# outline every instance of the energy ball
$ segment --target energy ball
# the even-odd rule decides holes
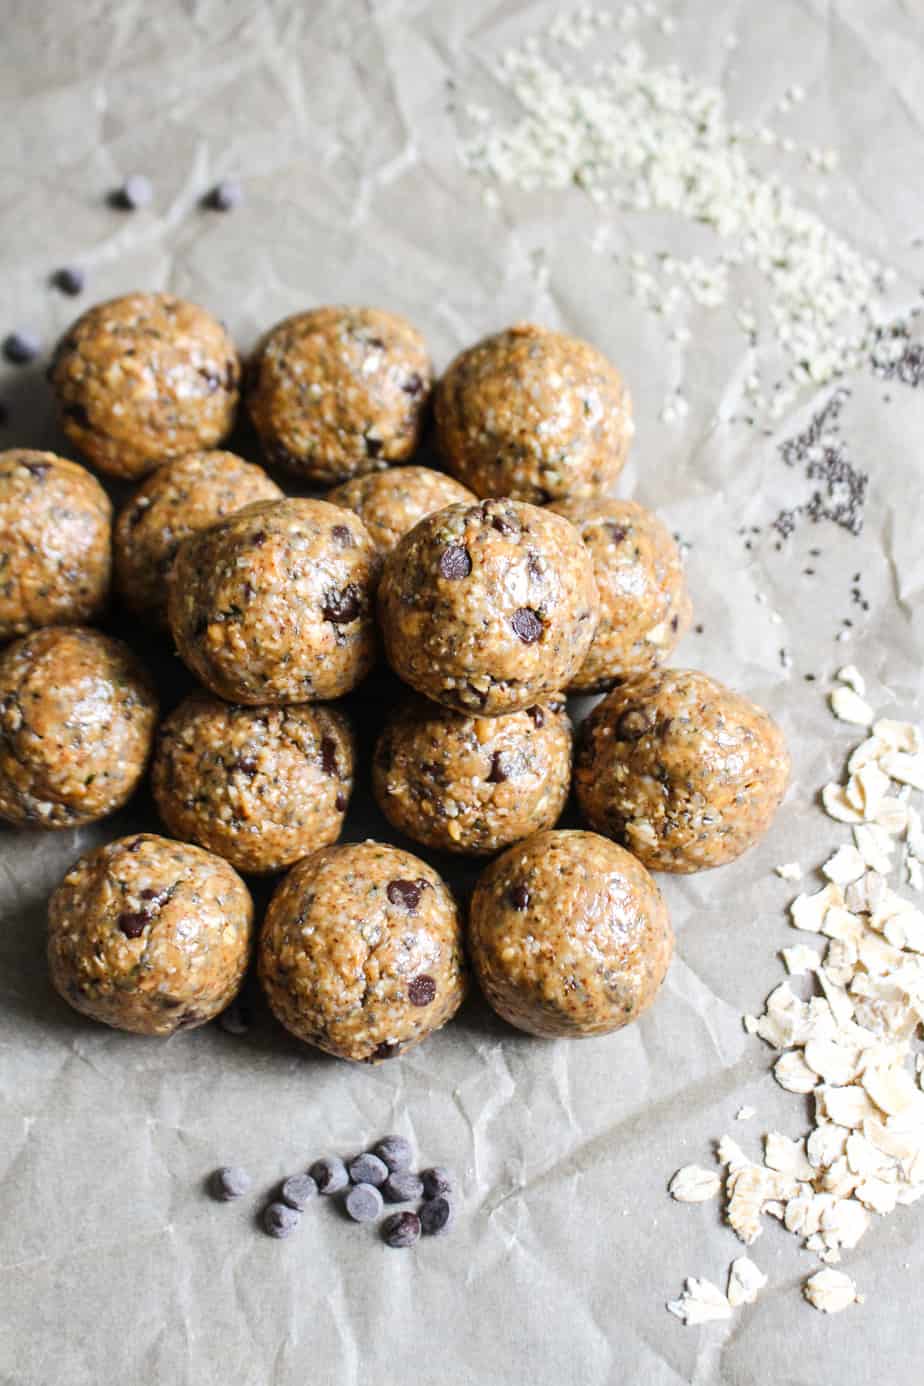
[[[95,478],[80,465],[48,452],[16,449],[0,453],[0,642],[41,627],[89,622],[101,614],[107,603],[110,579],[111,502]]]
[[[225,451],[197,452],[163,466],[147,478],[119,514],[114,532],[115,577],[117,589],[125,604],[143,620],[167,629],[167,588],[175,556],[181,542],[191,534],[208,527],[245,506],[258,501],[284,499],[284,493],[261,468]]]
[[[728,863],[756,843],[768,828],[787,786],[790,763],[782,733],[770,716],[755,704],[699,671],[662,670],[612,692],[596,706],[584,724],[575,770],[575,785],[581,810],[591,827],[622,843],[651,869],[687,874]]]
[[[379,552],[384,555],[391,551],[402,537],[423,518],[452,504],[462,502],[471,503],[477,499],[473,493],[447,475],[425,467],[403,466],[380,472],[369,473],[349,481],[329,492],[326,498],[329,502],[352,510],[363,520]]]
[[[360,519],[351,512],[318,500],[293,499],[253,504],[183,541],[175,560],[167,610],[178,651],[189,668],[212,692],[229,701],[250,704],[311,702],[336,698],[354,688],[368,673],[377,655],[373,597],[380,563],[372,541]]]
[[[278,323],[261,341],[248,368],[246,403],[266,457],[316,485],[330,484],[408,459],[418,446],[432,385],[432,365],[422,336],[404,317],[377,309],[335,306],[297,314]]]
[[[129,800],[143,775],[150,751],[159,707],[149,675],[129,649],[119,641],[85,628],[58,627],[35,632],[9,646],[0,656],[0,818],[19,827],[67,828],[89,823],[109,814]]]
[[[476,973],[489,1003],[502,1018],[530,1034],[548,1037],[582,1037],[612,1032],[635,1020],[653,1001],[667,971],[673,948],[673,935],[666,904],[647,870],[631,855],[605,838],[578,830],[541,832],[509,849],[485,870],[477,883],[471,905],[469,947]]]
[[[417,857],[390,846],[368,841],[323,849],[295,865],[273,894],[262,930],[259,951],[259,975],[276,1018],[299,1039],[344,1059],[373,1063],[399,1056],[453,1017],[465,991],[461,929],[454,899],[436,872]]]
[[[49,907],[48,955],[52,982],[61,996],[79,1012],[115,1028],[147,1035],[168,1036],[178,1029],[200,1026],[218,1014],[237,992],[247,966],[252,926],[252,901],[244,883],[228,863],[200,848],[154,835],[139,833],[105,845],[78,861],[52,895]]]
[[[590,648],[600,609],[592,561],[576,529],[564,518],[528,504],[504,499],[473,505],[456,504],[422,520],[386,558],[378,599],[386,653],[397,675],[423,695],[457,711],[492,716],[516,711],[542,702],[574,679]]]
[[[228,860],[238,871],[256,873],[276,872],[338,839],[353,785],[354,741],[345,715],[322,706],[250,707],[229,704],[197,693],[181,703],[160,727],[150,780],[158,809],[169,831],[179,839],[190,840]]]
[[[623,469],[633,431],[631,400],[620,374],[598,350],[579,339],[525,322],[484,339],[455,357],[435,390],[435,416],[439,449],[451,473],[481,497],[506,496],[538,504],[557,499],[589,497],[607,491]]]
[[[692,615],[679,548],[664,524],[654,514],[635,502],[602,498],[556,503],[550,508],[569,519],[577,527],[591,555],[601,604],[601,613],[589,654],[567,690],[572,693],[591,694],[646,674],[666,660],[689,627]]]
[[[140,478],[165,462],[194,451],[216,447],[231,430],[238,400],[240,373],[239,355],[225,327],[203,308],[166,293],[135,293],[94,306],[77,319],[58,344],[49,372],[62,428],[71,442],[106,476],[128,479]]]
[[[412,695],[389,718],[376,746],[373,767],[373,792],[381,810],[395,828],[429,848],[471,855],[489,854],[556,823],[564,807],[570,787],[572,733],[563,698],[497,717],[479,717],[457,713]]]

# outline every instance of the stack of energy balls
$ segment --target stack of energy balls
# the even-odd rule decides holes
[[[690,872],[729,862],[764,833],[785,790],[789,762],[780,731],[761,709],[702,674],[663,667],[692,618],[679,553],[663,523],[637,503],[609,498],[632,437],[630,400],[618,371],[591,345],[532,325],[517,325],[464,350],[437,383],[423,338],[405,319],[380,310],[331,307],[293,315],[266,333],[249,362],[243,392],[266,462],[325,498],[289,498],[261,468],[223,450],[242,393],[240,358],[224,327],[201,308],[166,294],[136,294],[91,308],[62,339],[49,370],[63,428],[75,448],[103,476],[141,482],[114,520],[108,495],[85,468],[55,455],[16,449],[0,456],[0,636],[10,642],[0,655],[0,817],[20,827],[68,828],[100,819],[128,801],[146,772],[169,837],[136,833],[92,852],[73,867],[50,899],[49,959],[54,985],[77,1010],[113,1026],[152,1035],[205,1023],[228,1006],[250,961],[254,906],[241,874],[281,874],[257,939],[258,973],[275,1016],[298,1038],[346,1059],[377,1062],[403,1053],[453,1016],[464,995],[467,954],[490,1004],[512,1024],[539,1036],[579,1036],[611,1032],[637,1017],[657,994],[672,953],[671,921],[649,869]],[[353,786],[357,744],[341,700],[373,670],[381,647],[408,694],[389,711],[374,752],[373,793],[391,825],[427,849],[492,859],[477,882],[465,927],[452,894],[431,864],[390,844],[338,843]],[[166,632],[202,687],[161,721],[152,680],[129,648],[90,626],[107,610],[111,566],[118,597],[140,624]],[[607,692],[583,726],[572,783],[590,831],[556,831],[572,782],[572,737],[566,694]],[[432,404],[442,472],[411,464]]]

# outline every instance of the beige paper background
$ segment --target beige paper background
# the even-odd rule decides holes
[[[44,899],[69,862],[91,845],[153,818],[143,801],[112,823],[54,836],[0,832],[0,1381],[5,1386],[225,1386],[482,1383],[811,1386],[920,1381],[924,1204],[880,1221],[845,1262],[868,1302],[833,1320],[804,1307],[798,1287],[815,1262],[772,1223],[752,1253],[771,1280],[757,1305],[705,1330],[683,1329],[663,1308],[691,1272],[719,1280],[741,1248],[712,1205],[682,1208],[666,1198],[665,1183],[677,1165],[704,1160],[743,1102],[759,1115],[733,1132],[755,1154],[761,1130],[803,1131],[807,1109],[769,1077],[770,1052],[740,1026],[780,977],[790,887],[770,874],[780,860],[814,865],[846,833],[823,818],[812,796],[856,738],[824,709],[825,678],[849,656],[865,670],[879,705],[921,714],[923,393],[859,375],[841,421],[852,460],[872,474],[866,528],[858,540],[829,525],[803,528],[779,555],[763,541],[747,554],[736,529],[764,523],[807,491],[776,451],[812,411],[809,399],[768,437],[713,424],[742,367],[729,313],[692,313],[690,346],[669,348],[608,259],[589,253],[594,228],[609,218],[616,247],[654,249],[661,227],[594,209],[580,194],[506,194],[493,214],[459,163],[446,79],[484,100],[492,57],[557,7],[486,0],[95,3],[7,0],[0,25],[0,245],[3,257],[2,326],[34,325],[50,343],[77,309],[44,286],[53,267],[76,260],[89,268],[87,302],[139,287],[173,289],[223,315],[243,346],[280,315],[323,301],[373,302],[405,312],[427,332],[439,365],[480,333],[530,317],[593,339],[626,369],[636,401],[639,434],[620,490],[658,508],[690,542],[689,576],[704,634],[689,636],[679,654],[768,703],[794,747],[795,783],[768,842],[728,869],[690,879],[662,879],[678,932],[677,956],[657,1006],[625,1034],[581,1043],[542,1043],[514,1034],[473,1001],[452,1026],[400,1063],[356,1071],[296,1045],[260,1010],[246,1038],[209,1027],[159,1044],[104,1030],[72,1014],[49,991],[43,963]],[[670,40],[646,29],[652,53],[720,83],[740,119],[761,120],[792,81],[807,87],[798,135],[842,151],[823,215],[900,272],[896,301],[912,304],[924,283],[921,111],[924,21],[916,6],[899,0],[687,0]],[[451,1164],[462,1188],[455,1234],[398,1255],[324,1203],[286,1245],[256,1234],[256,1199],[222,1208],[202,1196],[202,1179],[220,1161],[247,1165],[260,1191],[324,1151],[349,1151],[393,1128],[415,1136],[425,1161]],[[11,410],[2,445],[59,446],[40,369],[2,369],[0,396]],[[156,205],[132,217],[105,208],[103,192],[132,170],[149,173]],[[225,218],[198,210],[197,198],[226,171],[243,178],[247,204]],[[849,646],[834,643],[856,570],[872,605]],[[151,642],[144,647],[172,699],[184,684],[174,656]],[[682,427],[657,419],[666,389],[681,382],[692,406]],[[353,703],[369,742],[388,691],[374,688]],[[386,835],[381,821],[357,800],[347,836]],[[796,167],[790,178],[814,206],[815,183]],[[814,580],[802,576],[810,546],[822,549]]]

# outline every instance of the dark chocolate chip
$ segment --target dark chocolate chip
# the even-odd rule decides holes
[[[413,1149],[409,1141],[398,1135],[389,1135],[377,1142],[373,1148],[375,1155],[384,1162],[388,1169],[393,1172],[408,1169],[413,1161]]]
[[[20,329],[8,334],[3,341],[2,347],[3,355],[11,364],[22,365],[32,362],[39,354],[41,350],[41,342],[35,333],[24,329]]]
[[[402,387],[402,391],[413,398],[415,398],[422,394],[424,389],[424,383],[420,375],[416,372],[409,375]]]
[[[376,458],[381,454],[383,446],[383,441],[377,437],[364,436],[365,449],[368,456],[372,458]]]
[[[310,1168],[309,1173],[314,1181],[320,1194],[325,1195],[333,1195],[339,1193],[349,1185],[349,1177],[345,1163],[337,1156],[323,1158],[313,1163]]]
[[[494,530],[506,536],[519,533],[519,526],[503,515],[495,514],[492,518],[492,526]]]
[[[51,469],[51,464],[43,462],[25,461],[20,464],[33,476],[38,479],[44,478]]]
[[[528,908],[530,900],[530,893],[528,889],[525,885],[520,884],[511,887],[508,892],[508,899],[511,906],[518,911],[524,911]]]
[[[262,529],[255,532],[251,537],[250,542],[253,546],[258,547],[262,546],[267,541],[267,534],[265,530]]]
[[[362,609],[362,593],[356,584],[350,583],[340,591],[330,591],[326,594],[322,611],[324,619],[338,625],[351,623],[360,616]]]
[[[333,738],[326,736],[321,740],[321,759],[323,772],[329,776],[338,776],[337,749],[336,744]]]
[[[627,532],[625,528],[613,522],[606,522],[604,527],[612,544],[617,545],[624,541],[627,536]]]
[[[140,898],[148,903],[145,906],[145,912],[149,915],[159,910],[164,903],[168,900],[172,892],[170,886],[157,891],[152,887],[146,887],[140,893]]]
[[[140,911],[125,911],[120,914],[118,921],[118,928],[125,936],[131,939],[137,938],[143,933],[144,929],[150,921],[148,914]]]
[[[388,1176],[382,1188],[383,1194],[386,1201],[392,1203],[415,1202],[423,1196],[423,1184],[419,1176],[411,1170],[396,1170]]]
[[[337,524],[332,527],[331,533],[332,537],[337,544],[345,548],[352,547],[352,535],[350,530],[347,525],[341,524]]]
[[[312,1176],[307,1173],[300,1173],[289,1176],[280,1187],[280,1197],[282,1202],[299,1212],[303,1211],[310,1201],[318,1196],[318,1187]]]
[[[627,741],[636,741],[646,734],[650,728],[649,717],[642,707],[630,707],[621,714],[616,723],[615,731],[618,738]]]
[[[389,1172],[387,1165],[376,1155],[370,1152],[366,1152],[357,1156],[347,1164],[347,1169],[351,1182],[356,1185],[367,1184],[377,1187],[384,1184]]]
[[[386,891],[389,902],[410,914],[415,913],[418,908],[423,888],[428,884],[420,880],[416,881],[397,879],[389,882]]]
[[[436,981],[429,975],[423,974],[413,978],[408,987],[408,998],[412,1005],[419,1007],[427,1006],[433,1002],[437,993]]]
[[[68,296],[77,296],[82,292],[85,286],[85,275],[83,270],[75,266],[64,266],[55,271],[50,278],[52,286]]]
[[[338,791],[335,800],[335,808],[337,812],[343,813],[347,807],[347,797],[342,791]]]
[[[515,634],[525,644],[532,644],[539,640],[543,631],[542,622],[536,612],[529,608],[520,608],[514,614],[511,620],[511,624]]]
[[[266,1207],[263,1216],[263,1226],[267,1234],[277,1239],[284,1239],[291,1235],[299,1225],[300,1215],[296,1210],[281,1202],[273,1202]]]
[[[417,1214],[410,1211],[405,1211],[390,1215],[382,1224],[382,1237],[387,1246],[394,1248],[405,1248],[415,1245],[421,1234],[421,1221]]]
[[[538,704],[527,708],[527,713],[531,718],[536,728],[541,729],[544,724],[544,711]]]
[[[358,1222],[368,1222],[373,1221],[379,1217],[383,1210],[383,1200],[378,1188],[368,1184],[356,1184],[350,1190],[345,1199],[345,1208],[350,1218]]]
[[[444,549],[440,557],[439,564],[440,573],[446,580],[458,580],[466,577],[472,572],[472,562],[468,551],[463,545],[455,544]]]
[[[543,574],[543,569],[538,554],[531,550],[528,555],[527,566],[530,576],[537,580],[542,578]]]
[[[251,1186],[252,1182],[250,1175],[240,1167],[220,1167],[211,1175],[210,1186],[214,1197],[222,1201],[230,1201],[238,1199],[246,1194]]]
[[[252,778],[256,774],[257,768],[257,760],[255,756],[249,754],[245,754],[237,758],[228,768],[232,771],[237,771]]]
[[[239,181],[235,179],[223,179],[212,188],[205,199],[205,205],[213,210],[224,212],[236,209],[243,202],[243,190]]]
[[[64,407],[63,412],[64,417],[72,421],[80,427],[89,427],[90,421],[86,408],[81,404],[69,404]]]
[[[452,1192],[452,1185],[450,1175],[444,1167],[433,1167],[421,1172],[421,1178],[426,1199],[432,1199],[441,1195],[449,1197]]]
[[[386,1060],[399,1056],[401,1051],[399,1043],[383,1041],[375,1049],[367,1062],[371,1060],[379,1061]]]
[[[679,615],[674,614],[671,619],[670,624],[672,632],[677,632],[679,625]]]
[[[438,1236],[447,1232],[452,1220],[452,1205],[448,1197],[444,1194],[440,1194],[422,1203],[419,1213],[422,1231],[425,1235]]]

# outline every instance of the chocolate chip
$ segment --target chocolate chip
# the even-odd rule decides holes
[[[300,1215],[296,1210],[281,1202],[273,1202],[266,1207],[263,1216],[263,1226],[267,1234],[276,1239],[284,1239],[291,1235],[299,1225]]]
[[[383,441],[375,437],[371,437],[367,435],[364,438],[365,449],[368,456],[372,458],[376,458],[381,454],[383,446]]]
[[[427,1199],[433,1199],[442,1195],[448,1197],[452,1194],[452,1185],[450,1175],[444,1167],[432,1167],[422,1172],[420,1177],[422,1182],[425,1195]]]
[[[131,939],[138,938],[143,932],[149,921],[149,915],[140,911],[133,912],[127,911],[121,913],[118,919],[118,928],[125,936]]]
[[[64,266],[55,271],[51,277],[51,285],[61,292],[69,296],[77,296],[82,292],[85,286],[85,275],[83,270],[75,266]]]
[[[222,385],[222,378],[220,374],[208,367],[199,368],[197,372],[205,382],[209,393],[213,393],[219,389]]]
[[[220,1167],[211,1175],[210,1186],[214,1197],[221,1201],[233,1201],[245,1195],[251,1186],[252,1182],[250,1175],[240,1167]]]
[[[508,892],[508,899],[511,906],[516,910],[522,912],[528,908],[530,900],[530,893],[527,887],[523,884],[519,884],[511,887]]]
[[[152,887],[146,887],[140,893],[140,898],[146,902],[145,911],[148,916],[158,911],[169,898],[172,892],[170,887],[157,890]]]
[[[90,421],[88,413],[85,407],[80,404],[69,404],[64,407],[63,412],[64,417],[72,421],[80,427],[89,427]]]
[[[382,1187],[383,1194],[386,1201],[392,1203],[415,1202],[423,1196],[423,1185],[419,1176],[411,1170],[398,1170],[390,1174]]]
[[[332,527],[331,534],[334,541],[341,547],[345,548],[352,547],[352,535],[350,529],[345,524],[337,524]]]
[[[523,773],[526,766],[526,758],[520,750],[504,752],[495,752],[492,757],[491,769],[487,777],[487,783],[502,783]]]
[[[527,708],[527,715],[531,717],[536,728],[539,729],[543,728],[545,718],[543,709],[538,704]]]
[[[25,461],[21,464],[34,478],[39,479],[44,478],[51,469],[51,464],[43,462]]]
[[[283,1203],[299,1212],[303,1211],[310,1201],[318,1196],[318,1187],[312,1176],[307,1173],[300,1173],[289,1176],[280,1187],[280,1197]]]
[[[520,608],[514,614],[511,621],[512,628],[519,639],[525,644],[532,644],[539,640],[543,631],[542,622],[536,612],[529,608]]]
[[[419,1213],[422,1231],[426,1235],[436,1236],[443,1235],[447,1232],[452,1220],[452,1205],[448,1197],[444,1194],[440,1194],[427,1200],[421,1205]]]
[[[32,362],[39,354],[41,350],[41,342],[36,334],[26,329],[19,329],[7,335],[2,344],[3,355],[11,364],[22,365]]]
[[[416,372],[409,375],[402,387],[402,391],[413,398],[415,398],[422,394],[424,389],[424,383],[420,375]]]
[[[519,532],[519,526],[503,515],[496,514],[492,518],[492,528],[506,537]]]
[[[679,625],[679,615],[674,614],[671,619],[670,624],[671,630],[676,633],[678,629]]]
[[[543,574],[543,569],[538,554],[531,550],[528,555],[527,568],[530,576],[537,580],[542,578]]]
[[[627,536],[627,530],[623,527],[613,522],[606,522],[604,527],[612,544],[617,545],[624,541]]]
[[[412,1005],[419,1007],[427,1006],[433,1002],[437,993],[436,981],[429,975],[423,974],[413,978],[408,987],[408,998]]]
[[[439,562],[439,569],[442,576],[448,580],[458,580],[466,577],[472,572],[472,563],[468,550],[462,545],[454,544],[443,550]]]
[[[267,541],[267,535],[266,531],[261,529],[255,532],[251,537],[250,542],[253,546],[258,547],[262,546]]]
[[[419,879],[416,881],[396,879],[389,882],[386,891],[389,902],[410,914],[415,913],[419,906],[422,890],[429,884]]]
[[[620,740],[635,741],[644,736],[649,729],[649,719],[647,713],[641,707],[630,707],[623,712],[618,719],[615,726],[616,735]]]
[[[345,1199],[345,1208],[350,1218],[358,1222],[368,1222],[373,1221],[379,1217],[383,1210],[383,1200],[378,1188],[368,1184],[358,1184],[351,1188]]]
[[[383,1041],[376,1048],[367,1061],[376,1061],[387,1060],[398,1056],[401,1052],[399,1043]]]
[[[310,1168],[309,1173],[314,1181],[320,1194],[325,1195],[333,1195],[339,1193],[349,1185],[349,1177],[345,1163],[337,1156],[323,1158],[313,1163]]]
[[[110,196],[110,204],[124,210],[136,210],[149,205],[153,199],[153,188],[151,182],[146,176],[138,174],[128,176],[121,186]]]
[[[382,1237],[388,1247],[397,1248],[406,1248],[412,1246],[418,1241],[421,1234],[421,1221],[417,1214],[410,1211],[405,1211],[390,1215],[382,1224]]]
[[[413,1149],[409,1141],[398,1135],[389,1135],[377,1142],[373,1148],[374,1152],[385,1164],[391,1172],[408,1169],[413,1161]]]
[[[389,1173],[387,1165],[376,1155],[370,1152],[366,1152],[357,1156],[347,1164],[347,1168],[351,1183],[358,1185],[366,1184],[378,1187],[384,1183]]]
[[[205,204],[210,209],[222,212],[227,212],[235,209],[243,202],[243,190],[239,181],[235,179],[223,179],[206,195]]]
[[[351,623],[360,616],[362,608],[362,593],[356,584],[350,583],[340,591],[329,591],[325,596],[322,612],[324,619],[338,625]]]
[[[337,812],[344,813],[347,807],[347,797],[342,791],[338,791],[335,800],[335,808]]]
[[[334,739],[328,736],[323,736],[320,747],[322,768],[325,774],[329,776],[338,776],[337,749]]]

